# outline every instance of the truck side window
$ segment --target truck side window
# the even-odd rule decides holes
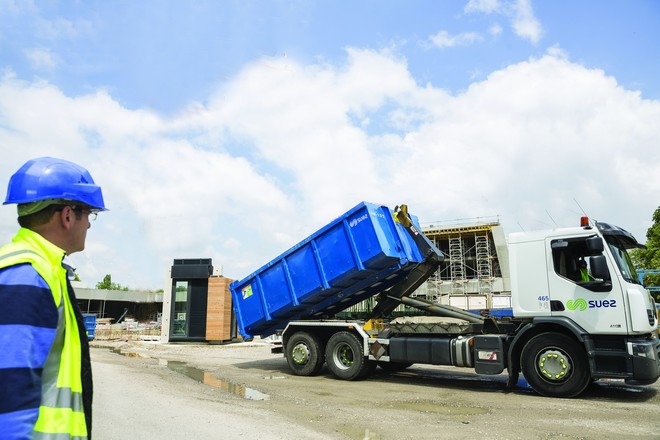
[[[579,243],[574,241],[560,240],[554,240],[552,244],[553,259],[555,272],[561,276],[576,282],[581,281],[579,262],[583,260],[584,255],[579,250]]]
[[[597,279],[592,275],[590,262],[592,257],[588,250],[585,237],[575,239],[567,239],[553,240],[551,243],[553,263],[555,272],[560,276],[593,291],[605,291],[610,290],[610,285],[605,286],[602,280]]]

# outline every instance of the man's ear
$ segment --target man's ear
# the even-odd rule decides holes
[[[71,208],[72,207],[66,206],[59,212],[59,218],[62,225],[65,229],[70,229],[71,226],[73,222],[75,214]]]

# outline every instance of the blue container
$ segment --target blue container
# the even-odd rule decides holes
[[[363,202],[344,214],[245,278],[234,282],[230,286],[239,329],[242,336],[248,339],[256,335],[267,336],[284,327],[290,320],[331,316],[392,286],[404,278],[413,267],[424,260],[416,244],[402,225],[394,221],[394,212],[387,207]],[[412,216],[413,223],[419,228],[418,220]]]
[[[503,308],[501,309],[491,309],[488,311],[490,316],[493,317],[498,318],[513,317],[513,312],[512,308]]]
[[[485,311],[487,315],[494,318],[501,319],[507,317],[513,317],[513,312],[512,308],[501,308],[497,309],[490,309],[484,310],[478,309],[466,310],[469,312],[482,317],[482,312]]]
[[[85,328],[88,339],[89,340],[93,340],[95,336],[95,331],[97,314],[83,314]]]

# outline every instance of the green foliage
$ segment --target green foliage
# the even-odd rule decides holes
[[[109,290],[113,290],[128,291],[128,288],[112,282],[111,276],[112,275],[108,274],[104,277],[103,281],[97,283],[96,288],[98,289]]]
[[[660,289],[656,286],[660,286],[660,273],[653,273],[644,275],[643,280],[643,284],[647,287],[657,303],[660,303]]]
[[[631,253],[631,257],[636,267],[643,269],[660,269],[660,205],[655,211],[652,218],[653,222],[652,226],[647,230],[646,238],[647,237],[646,249],[638,249]],[[659,283],[652,285],[660,285]]]
[[[639,254],[642,249],[633,249],[628,251],[629,255],[634,266],[636,270],[642,269],[642,263]]]
[[[643,277],[643,281],[645,285],[650,286],[660,286],[660,274],[647,274]]]
[[[660,270],[660,205],[655,211],[652,218],[654,222],[647,231],[646,238],[647,236],[646,249],[636,249],[630,252],[631,258],[636,269],[649,270]],[[660,284],[660,273],[647,273],[642,280],[644,285],[648,287],[654,297],[656,302],[660,302],[660,292],[657,291]]]

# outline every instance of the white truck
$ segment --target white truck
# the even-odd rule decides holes
[[[347,380],[363,379],[378,366],[387,370],[403,369],[415,363],[473,368],[477,374],[497,375],[507,370],[509,387],[517,384],[520,372],[538,394],[553,397],[575,397],[593,381],[603,378],[621,378],[631,385],[653,384],[660,375],[660,345],[654,301],[638,280],[626,249],[641,246],[630,233],[618,227],[583,218],[579,227],[509,234],[508,245],[511,291],[512,317],[500,318],[477,315],[463,310],[410,297],[411,293],[434,272],[442,258],[441,253],[420,231],[416,218],[408,215],[405,205],[400,209],[363,203],[272,261],[250,276],[231,285],[240,332],[248,338],[255,334],[267,335],[281,330],[283,352],[293,373],[299,375],[316,375],[325,363],[335,377]],[[378,298],[373,317],[367,321],[331,319],[334,314],[371,295]],[[436,322],[430,317],[418,325],[388,320],[388,316],[400,303],[415,307],[441,318]],[[397,264],[388,261],[374,266],[373,259],[361,258],[380,246],[381,255],[391,256],[391,247],[402,251]],[[379,238],[380,245],[372,238],[365,240],[364,234]]]

